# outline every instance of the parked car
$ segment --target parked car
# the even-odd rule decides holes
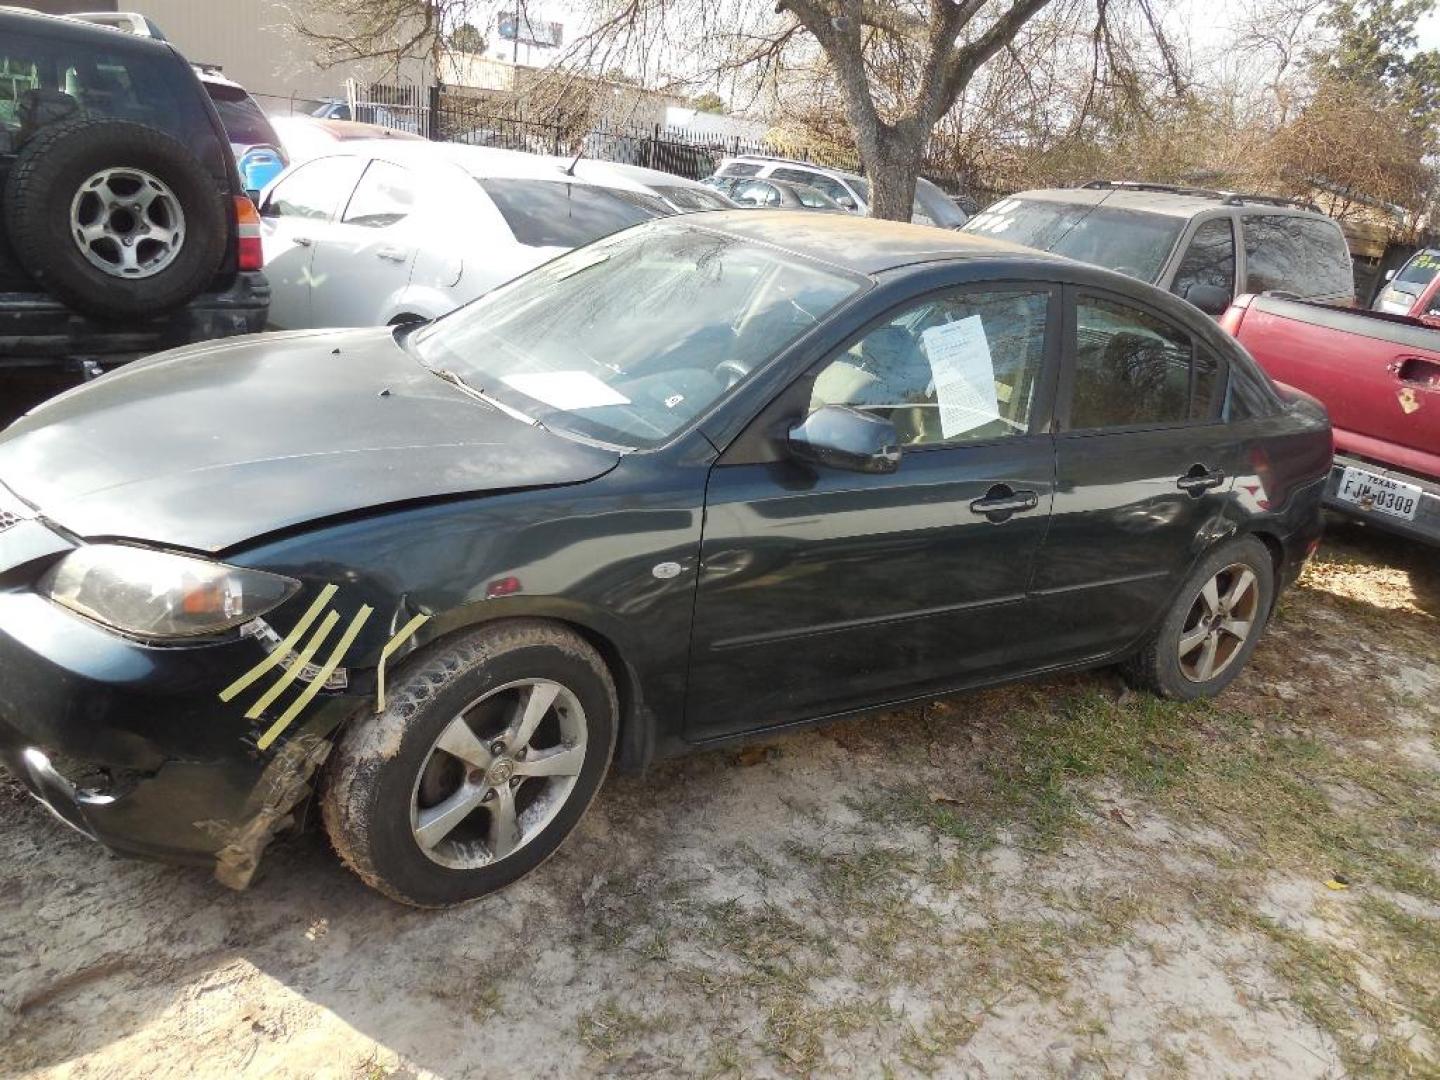
[[[330,99],[323,102],[313,110],[312,115],[318,118],[367,123],[413,134],[419,134],[418,125],[409,108],[402,106],[387,106],[370,103],[357,103],[353,108],[347,100]]]
[[[721,177],[755,177],[797,183],[816,189],[831,198],[847,211],[869,214],[870,194],[868,181],[858,174],[793,160],[755,155],[740,155],[723,159],[715,175]],[[937,186],[922,177],[917,179],[915,199],[911,221],[918,224],[933,225],[944,228],[958,228],[966,222],[967,214]]]
[[[269,318],[276,329],[383,325],[435,318],[560,253],[636,223],[673,212],[664,201],[629,184],[597,182],[563,171],[569,162],[513,151],[420,141],[386,140],[343,144],[334,154],[304,162],[283,174],[260,198],[261,234],[274,291]]]
[[[1410,258],[1388,281],[1375,300],[1373,310],[1392,314],[1407,315],[1423,319],[1440,321],[1440,249],[1422,249]]]
[[[844,208],[818,189],[782,180],[760,180],[743,177],[713,177],[705,182],[715,190],[729,196],[739,207],[799,210],[824,210],[844,212]]]
[[[109,367],[166,347],[262,329],[270,289],[263,275],[258,216],[242,186],[221,120],[192,67],[168,44],[63,18],[0,10],[0,173],[0,367],[66,366]]]
[[[1241,296],[1220,321],[1274,378],[1316,397],[1328,407],[1333,423],[1337,454],[1325,495],[1326,504],[1335,510],[1392,532],[1440,544],[1440,330],[1410,319],[1357,310],[1345,310],[1270,297]]]
[[[270,122],[281,142],[289,162],[296,163],[332,154],[355,142],[391,139],[418,142],[426,141],[421,136],[376,125],[349,121],[318,118],[305,115],[271,116]]]
[[[1349,305],[1354,303],[1353,267],[1340,225],[1311,208],[1279,198],[1125,181],[1095,181],[1078,188],[1030,190],[1000,200],[967,222],[965,230],[1090,262],[1150,283],[1185,298],[1213,317],[1222,314],[1238,292],[1277,292],[1330,304]]]
[[[1250,658],[1278,597],[1316,545],[1332,438],[1322,409],[1307,400],[1283,401],[1241,346],[1190,305],[1125,276],[956,233],[847,215],[738,211],[654,220],[560,257],[428,326],[273,336],[164,354],[48,403],[0,436],[0,757],[57,815],[116,850],[214,863],[223,881],[244,885],[268,840],[318,783],[321,817],[339,854],[366,882],[407,903],[440,907],[512,883],[552,853],[582,816],[614,760],[626,767],[726,740],[997,681],[1118,662],[1136,684],[1182,700],[1218,693]]]

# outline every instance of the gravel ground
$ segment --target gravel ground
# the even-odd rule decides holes
[[[0,780],[0,1074],[46,1076],[864,1076],[1145,1075],[1307,1076],[1440,1074],[1440,561],[1430,552],[1342,526],[1282,608],[1251,668],[1218,702],[1180,707],[1130,692],[1109,672],[957,697],[614,778],[563,851],[516,888],[443,914],[405,910],[366,890],[338,864],[314,826],[276,845],[249,892],[230,893],[201,872],[115,859],[51,819],[7,778]]]

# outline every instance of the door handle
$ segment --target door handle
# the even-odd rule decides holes
[[[992,486],[984,497],[969,502],[969,508],[972,513],[985,516],[993,523],[1003,523],[1014,513],[1032,510],[1039,506],[1039,497],[1036,492],[1028,490],[1015,490],[1003,483]]]
[[[397,248],[387,246],[378,249],[374,252],[378,258],[397,263],[402,263],[408,260],[408,253]]]
[[[293,238],[293,243],[302,247],[311,247],[314,242],[312,238],[299,236]]]
[[[1187,473],[1176,480],[1176,487],[1197,498],[1203,495],[1205,491],[1218,487],[1225,481],[1226,476],[1223,470],[1208,470],[1204,465],[1195,464]]]

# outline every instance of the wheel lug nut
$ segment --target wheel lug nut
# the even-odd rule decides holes
[[[485,774],[483,770],[476,769],[468,771],[466,779],[471,785],[478,785],[483,781]]]
[[[486,791],[482,797],[482,801],[486,802],[493,801],[495,797],[495,791],[492,789]]]
[[[489,749],[493,755],[502,755],[505,751],[505,746],[504,742],[500,740],[492,742]]]

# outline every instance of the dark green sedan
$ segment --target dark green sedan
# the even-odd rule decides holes
[[[207,864],[232,886],[248,884],[265,846],[314,793],[336,851],[364,880],[405,903],[436,907],[483,896],[537,867],[575,826],[612,766],[638,768],[668,754],[898,702],[1060,670],[1118,664],[1140,686],[1181,699],[1215,694],[1235,677],[1257,644],[1276,599],[1316,544],[1332,442],[1323,409],[1270,383],[1243,350],[1195,308],[1128,277],[979,237],[845,216],[746,211],[650,222],[563,256],[428,326],[250,336],[158,354],[45,404],[0,434],[0,757],[57,816],[117,851]]]

